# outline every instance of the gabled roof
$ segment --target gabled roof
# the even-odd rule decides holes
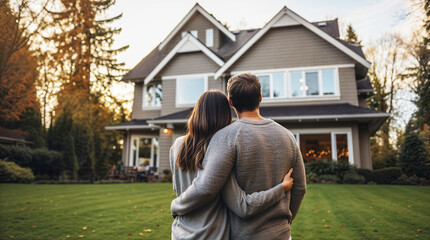
[[[225,71],[229,68],[249,49],[270,29],[273,27],[288,26],[298,25],[302,25],[322,38],[367,68],[370,68],[370,63],[362,56],[361,56],[339,41],[337,39],[313,24],[309,22],[292,11],[286,7],[285,7],[277,14],[259,31],[230,58],[215,74],[215,79],[219,78]]]
[[[256,35],[267,28],[268,24],[263,28],[241,30],[230,32],[234,35],[235,41],[228,38],[224,39],[223,44],[215,52],[209,49],[208,50],[225,62],[236,56],[239,51],[247,44],[255,39]],[[160,44],[156,47],[147,55],[131,70],[123,77],[122,81],[141,81],[149,76],[149,75],[165,58],[170,52],[160,50]],[[366,61],[360,45],[355,45],[339,39],[338,19],[333,20],[329,20],[309,23],[320,30],[320,32],[324,32],[329,38],[335,41],[338,45],[342,45]],[[279,13],[284,14],[285,8]],[[199,41],[206,49],[206,46],[197,39],[195,40]],[[297,22],[293,22],[293,24],[301,24]],[[269,23],[274,20],[272,19]]]
[[[195,5],[181,21],[169,34],[162,43],[158,46],[159,50],[162,50],[169,42],[180,30],[196,12],[199,12],[213,24],[230,39],[233,41],[236,41],[235,35],[232,33],[222,24],[212,15],[210,14],[203,8],[197,3]]]
[[[145,85],[149,83],[170,61],[174,57],[176,53],[182,52],[195,51],[201,51],[214,61],[214,62],[220,66],[224,65],[224,61],[220,58],[206,46],[188,32],[178,43],[163,59],[149,74],[145,79],[144,82]]]

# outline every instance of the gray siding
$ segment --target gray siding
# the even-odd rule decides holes
[[[357,125],[356,123],[352,125],[352,135],[353,151],[355,162],[357,166],[357,167],[362,168],[363,162],[362,164],[361,153],[359,135],[359,130]]]
[[[176,44],[178,42],[181,40],[183,31],[190,31],[197,30],[198,32],[198,38],[204,45],[206,42],[206,29],[213,29],[214,41],[214,46],[209,48],[214,49],[218,49],[220,45],[221,33],[218,28],[214,25],[202,15],[198,12],[197,11],[181,29],[170,41],[167,47],[165,48],[168,50],[172,49]]]
[[[367,97],[358,97],[359,106],[361,107],[368,108],[367,99]]]
[[[162,128],[160,128],[159,137],[159,166],[158,171],[161,177],[163,170],[168,169],[170,170],[169,158],[170,150],[171,145],[172,147],[173,141],[172,143],[173,135],[173,130],[168,133],[164,133]]]
[[[159,110],[143,110],[142,106],[143,102],[143,82],[137,82],[135,83],[134,96],[132,112],[132,119],[149,119],[153,118],[158,117],[161,115],[161,109]]]
[[[270,30],[257,42],[231,67],[230,71],[243,71],[282,68],[289,68],[311,66],[317,66],[343,64],[355,64],[354,60],[315,34],[304,27],[299,26],[290,27],[274,28]],[[339,76],[340,100],[327,100],[318,101],[318,104],[326,104],[343,102],[358,106],[358,102],[354,67],[349,68],[339,68]],[[263,103],[262,106],[285,105],[297,105],[312,104],[315,102],[309,101],[301,102],[279,102]]]
[[[260,39],[231,67],[231,71],[255,70],[259,69],[282,68],[342,64],[355,63],[354,60],[314,33],[302,26],[294,26],[292,27],[272,28]]]
[[[359,136],[361,160],[361,168],[373,169],[372,162],[371,157],[370,136],[368,126],[367,124],[359,124],[358,128],[359,132]]]
[[[175,56],[170,62],[159,74],[161,76],[179,75],[188,74],[193,74],[214,72],[220,67],[216,63],[203,53],[201,52],[193,52],[191,53],[180,53]]]
[[[188,109],[189,108],[176,108],[175,104],[176,100],[176,79],[169,79],[165,80],[162,80],[163,88],[163,102],[162,106],[161,115],[167,115],[176,112]]]
[[[214,78],[213,77],[209,77],[208,80],[208,90],[214,89],[216,90],[223,91],[223,85],[224,81],[222,79],[214,80]]]

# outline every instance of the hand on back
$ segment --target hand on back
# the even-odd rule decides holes
[[[295,179],[291,178],[291,173],[292,175],[293,168],[291,168],[288,173],[284,176],[282,183],[281,183],[283,188],[286,193],[288,191],[292,188],[293,184],[293,180]]]

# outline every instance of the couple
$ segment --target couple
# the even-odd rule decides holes
[[[272,120],[263,118],[259,113],[259,107],[261,100],[261,86],[256,76],[248,73],[232,76],[227,83],[228,98],[221,92],[212,90],[204,93],[199,99],[188,121],[186,135],[177,139],[170,150],[170,164],[173,175],[173,187],[178,197],[172,201],[171,210],[175,219],[172,225],[172,239],[290,239],[290,225],[297,213],[306,190],[306,183],[303,159],[293,134],[288,130]],[[233,124],[230,105],[235,109],[238,119]]]

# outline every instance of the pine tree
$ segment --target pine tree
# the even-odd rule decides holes
[[[362,42],[358,40],[358,37],[356,33],[351,24],[350,23],[347,27],[346,34],[345,42],[346,41],[350,43],[356,43],[360,44]]]
[[[89,148],[88,161],[83,165],[90,169],[90,180],[95,181],[97,164],[107,159],[100,159],[95,144],[100,142],[107,152],[112,146],[107,146],[105,137],[107,133],[103,126],[113,124],[114,115],[110,112],[120,112],[123,107],[124,102],[114,97],[111,91],[114,83],[119,81],[124,71],[124,64],[117,61],[116,57],[118,53],[126,50],[129,46],[113,49],[114,36],[121,32],[120,28],[110,27],[110,24],[121,18],[122,14],[109,18],[105,16],[105,12],[114,4],[114,0],[61,0],[57,2],[62,8],[58,11],[51,10],[52,18],[50,27],[56,31],[49,38],[56,47],[54,51],[50,52],[50,59],[55,59],[60,70],[58,76],[61,82],[61,90],[57,96],[58,102],[56,113],[61,114],[65,106],[72,109],[72,120],[90,131],[86,133]]]
[[[402,147],[400,156],[400,160],[403,170],[408,176],[429,177],[430,176],[426,176],[426,169],[428,168],[429,160],[429,154],[425,146],[424,142],[420,136],[420,135],[415,132],[412,132],[405,136],[405,138]]]

